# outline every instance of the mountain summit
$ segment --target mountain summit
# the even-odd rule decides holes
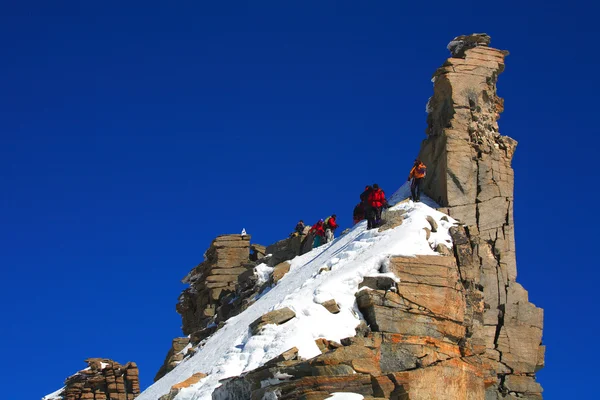
[[[434,93],[427,105],[427,138],[422,142],[419,158],[427,166],[422,203],[409,200],[409,184],[403,184],[389,200],[391,207],[383,214],[384,225],[368,231],[365,220],[323,246],[311,250],[301,233],[267,247],[251,243],[251,237],[244,233],[216,237],[205,255],[205,259],[183,279],[190,286],[181,294],[177,308],[182,317],[185,337],[175,339],[154,384],[141,393],[136,400],[349,399],[471,400],[540,399],[542,390],[534,375],[545,364],[542,341],[543,311],[528,301],[528,293],[517,281],[513,216],[513,173],[511,162],[517,142],[499,133],[498,121],[504,102],[496,93],[496,82],[503,69],[507,52],[491,48],[489,35],[476,34],[454,38],[448,47],[452,55],[433,75]]]

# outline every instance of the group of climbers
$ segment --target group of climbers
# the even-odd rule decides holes
[[[313,225],[309,231],[309,234],[313,234],[314,238],[313,247],[315,248],[320,246],[323,244],[333,241],[334,237],[334,232],[338,227],[337,220],[336,222],[337,216],[334,214],[324,220],[320,219],[315,225]]]
[[[381,226],[382,222],[382,212],[384,208],[388,208],[389,204],[382,189],[376,184],[366,186],[364,191],[360,195],[360,203],[356,205],[353,211],[353,222],[355,224],[366,218],[367,220],[367,229],[372,229]],[[334,214],[324,220],[322,218],[308,230],[308,235],[314,237],[313,248],[318,247],[325,243],[333,241],[334,237],[334,232],[338,227],[336,214]],[[410,181],[411,199],[415,202],[419,202],[422,182],[426,175],[426,167],[424,163],[416,159],[408,177],[408,181]],[[297,236],[305,233],[306,227],[301,219],[296,226],[294,232],[289,236]]]
[[[325,219],[321,219],[308,230],[308,232],[305,232],[306,227],[302,219],[300,220],[296,226],[293,233],[289,236],[298,236],[307,233],[309,236],[314,237],[313,242],[313,247],[315,248],[321,246],[322,244],[331,242],[334,238],[334,232],[339,226],[337,223],[337,216],[333,214]]]
[[[389,206],[384,193],[378,185],[375,184],[371,186],[366,186],[364,191],[360,194],[360,203],[356,205],[353,211],[353,222],[355,224],[366,218],[368,220],[367,229],[371,229],[381,225],[381,218],[382,210]],[[417,159],[414,164],[409,174],[408,181],[411,181],[410,187],[411,189],[411,199],[416,202],[420,202],[420,194],[422,182],[426,175],[426,167],[424,163]]]
[[[388,207],[388,203],[385,197],[384,191],[380,188],[378,184],[374,184],[371,186],[366,186],[364,191],[361,193],[360,198],[361,202],[354,208],[353,215],[353,220],[355,224],[366,218],[368,220],[367,229],[371,229],[381,225],[381,216],[383,208]]]

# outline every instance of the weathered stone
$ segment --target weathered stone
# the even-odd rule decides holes
[[[350,365],[354,360],[361,359],[373,359],[374,355],[373,351],[362,346],[354,345],[349,346],[343,346],[316,357],[310,362],[314,365],[335,365],[344,363]]]
[[[199,372],[197,372],[185,380],[176,384],[172,386],[172,389],[179,389],[186,388],[199,382],[199,381],[207,376],[206,374]]]
[[[373,392],[374,396],[383,397],[381,398],[389,399],[391,394],[395,389],[394,383],[386,376],[376,376],[372,378],[372,382]]]
[[[293,360],[298,359],[298,349],[295,347],[292,348],[282,353],[278,356],[271,360],[266,363],[267,364],[277,363],[277,362]]]
[[[293,236],[282,240],[266,247],[266,253],[271,255],[268,265],[272,267],[281,263],[292,259],[301,254],[302,244],[307,235],[300,235],[298,236]]]
[[[88,368],[80,371],[66,379],[64,389],[55,397],[51,398],[45,397],[48,400],[107,400],[108,398],[116,400],[121,400],[134,399],[140,393],[138,373],[138,369],[136,364],[131,362],[122,365],[109,359],[97,358],[90,358],[84,361],[88,364]]]
[[[448,49],[451,53],[453,57],[465,57],[465,51],[479,46],[487,46],[491,43],[491,38],[486,34],[475,34],[471,35],[462,35],[455,38],[447,45]]]
[[[539,383],[536,382],[534,377],[530,376],[520,375],[507,375],[504,382],[504,386],[509,390],[507,391],[525,393],[529,394],[534,393],[542,393],[542,389]]]
[[[232,282],[234,282],[238,280],[239,275],[240,275],[248,270],[248,269],[243,267],[239,267],[237,268],[214,268],[210,270],[210,274],[214,276],[227,275],[232,277]]]
[[[266,247],[258,244],[252,244],[250,247],[251,253],[249,257],[251,261],[256,261],[263,258],[268,254],[266,251]]]
[[[425,217],[427,221],[430,225],[430,228],[431,232],[437,232],[438,227],[437,223],[433,217],[429,215]]]
[[[485,393],[484,383],[480,372],[469,364],[459,359],[453,359],[425,368],[419,368],[411,371],[389,374],[397,388],[400,386],[406,391],[408,395],[407,399],[414,400],[454,400],[458,399],[473,400],[480,400],[484,399]]]
[[[426,240],[429,240],[431,235],[431,230],[429,228],[425,227],[423,229],[424,233],[425,231],[425,236]]]
[[[452,254],[452,250],[448,247],[445,245],[441,243],[438,243],[435,248],[435,251],[441,255],[442,256],[451,256]]]
[[[347,365],[341,364],[334,365],[312,366],[312,376],[329,376],[346,375],[350,375],[356,372],[353,368]]]
[[[339,306],[335,300],[333,299],[326,301],[323,303],[320,304],[333,314],[336,314],[340,312],[340,310]]]
[[[290,309],[286,307],[281,309],[275,310],[265,314],[250,324],[250,328],[253,334],[257,334],[261,330],[263,326],[270,324],[274,324],[279,325],[284,323],[290,320],[295,317],[295,313]]]
[[[401,256],[392,257],[388,267],[389,271],[394,273],[400,280],[401,286],[404,282],[411,283],[438,286],[445,286],[460,290],[459,275],[455,259],[448,256],[428,256],[423,255],[412,257],[399,257]]]
[[[399,306],[395,307],[389,306],[393,303],[384,299],[374,291],[361,291],[357,300],[359,308],[373,331],[396,333],[413,336],[429,336],[437,339],[444,338],[448,338],[452,340],[458,340],[464,336],[465,332],[465,328],[462,324],[438,317],[424,310],[412,309],[404,309]],[[377,305],[377,303],[387,304],[387,306],[381,305]],[[385,295],[389,296],[390,292]]]
[[[378,275],[380,276],[367,276],[363,277],[363,281],[359,284],[359,288],[368,287],[373,289],[384,290],[390,290],[396,288],[396,281],[391,277]]]
[[[291,266],[289,262],[285,261],[281,263],[274,267],[272,275],[273,282],[276,283],[283,278],[283,276],[289,272]]]
[[[406,214],[406,210],[385,210],[382,215],[383,224],[377,229],[381,232],[391,229],[393,229],[399,226],[403,223],[404,218],[404,214]]]

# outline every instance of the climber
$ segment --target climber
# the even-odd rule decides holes
[[[379,188],[378,184],[372,184],[372,190],[369,195],[368,200],[370,211],[367,215],[368,222],[367,229],[377,228],[381,223],[381,215],[383,207],[387,206],[387,202],[384,191]]]
[[[422,181],[426,174],[426,166],[419,159],[415,159],[414,165],[409,174],[408,181],[412,179],[411,186],[411,196],[412,200],[416,202],[420,202],[420,193]]]
[[[297,224],[292,234],[290,234],[290,237],[297,237],[295,236],[303,235],[304,233],[305,226],[303,220],[300,220]]]
[[[373,190],[373,188],[369,185],[368,184],[365,188],[365,190],[361,193],[360,197],[361,203],[366,204],[368,203],[368,199],[369,195]]]
[[[365,218],[365,214],[364,205],[361,201],[361,203],[357,204],[354,209],[353,212],[353,223],[356,224],[361,221]]]
[[[337,225],[336,218],[337,218],[335,214],[330,215],[332,216],[326,218],[324,222],[325,232],[325,243],[328,243],[334,240],[334,232],[338,227],[338,223]]]
[[[320,246],[324,243],[325,230],[324,229],[324,223],[323,219],[320,219],[316,224],[312,226],[308,233],[310,233],[314,234],[314,237],[313,248],[316,248]]]
[[[369,196],[373,190],[372,186],[368,185],[364,188],[366,189],[361,193],[360,198],[363,210],[363,218],[369,219],[369,217],[373,211],[370,205],[369,198]]]

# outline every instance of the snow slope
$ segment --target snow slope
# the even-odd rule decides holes
[[[65,388],[66,387],[63,387],[58,390],[54,392],[43,397],[42,400],[60,400],[62,399],[62,395]]]
[[[186,379],[196,372],[202,372],[209,375],[193,386],[184,389],[177,395],[176,400],[191,400],[210,399],[213,391],[219,384],[219,380],[253,370],[292,347],[298,347],[300,357],[309,358],[321,354],[314,340],[320,338],[337,341],[355,334],[355,328],[362,317],[355,304],[355,294],[364,276],[379,274],[386,271],[387,260],[393,255],[430,255],[437,254],[432,250],[439,242],[451,247],[451,241],[448,231],[455,221],[442,221],[443,214],[430,207],[436,205],[430,200],[424,198],[424,203],[403,202],[394,206],[392,210],[403,209],[407,211],[403,224],[396,228],[382,232],[375,230],[366,230],[366,221],[357,224],[345,235],[328,244],[322,246],[292,260],[290,271],[271,289],[244,312],[228,320],[225,326],[211,336],[193,357],[182,362],[173,370],[143,392],[136,400],[155,400],[169,392],[171,386]],[[282,325],[267,325],[258,335],[251,335],[248,326],[255,320],[270,311],[288,306],[296,313],[296,317]],[[438,224],[438,231],[426,239],[424,228],[429,226],[426,218],[430,214]],[[332,315],[320,303],[335,298],[342,312]],[[389,200],[393,205],[407,197],[409,190],[406,183]]]

